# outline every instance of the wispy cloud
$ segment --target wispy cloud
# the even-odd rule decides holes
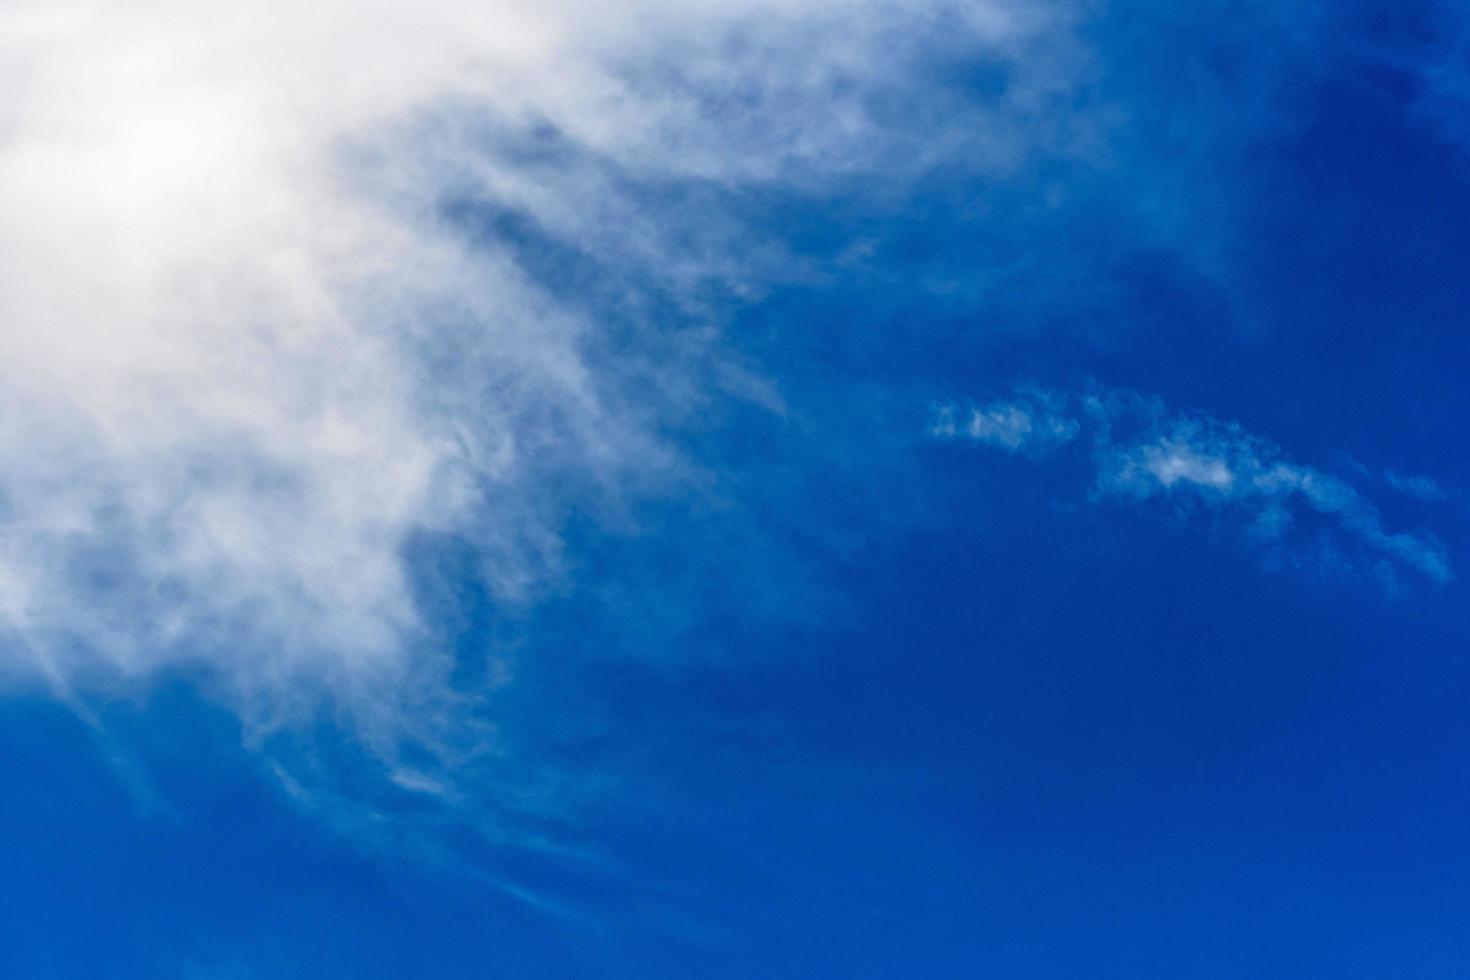
[[[1428,531],[1388,531],[1372,501],[1346,480],[1291,459],[1280,447],[1233,424],[1198,413],[1171,413],[1160,400],[1129,391],[1093,387],[1080,396],[1022,388],[1009,399],[975,405],[939,407],[930,433],[941,439],[969,441],[1010,452],[1040,457],[1054,453],[1075,442],[1094,472],[1091,493],[1097,499],[1119,498],[1178,509],[1210,511],[1235,524],[1249,543],[1273,559],[1301,559],[1345,573],[1364,572],[1377,578],[1390,590],[1397,589],[1405,572],[1439,583],[1452,577],[1446,546]]]
[[[1405,475],[1392,470],[1386,470],[1383,475],[1383,480],[1386,485],[1397,492],[1424,502],[1439,502],[1451,499],[1456,495],[1433,479],[1422,475]]]
[[[1081,430],[1077,421],[1065,416],[1066,405],[1053,394],[1034,388],[1018,389],[1013,399],[960,409],[952,405],[938,407],[930,432],[938,438],[963,438],[1013,451],[1031,454],[1044,454],[1075,438]]]
[[[1090,119],[1059,98],[1086,65],[1068,29],[1070,4],[830,2],[558,3],[294,4],[18,0],[0,12],[0,450],[0,666],[13,680],[41,673],[83,693],[186,669],[243,718],[252,745],[327,716],[379,759],[384,781],[406,792],[453,798],[453,770],[498,751],[498,727],[475,693],[456,683],[454,658],[417,599],[406,557],[420,540],[465,542],[487,602],[510,616],[569,585],[568,519],[622,527],[636,503],[700,486],[699,468],[673,434],[718,399],[781,409],[780,392],[730,353],[719,332],[721,308],[809,270],[743,218],[739,191],[777,186],[799,193],[880,175],[891,189],[940,165],[1006,173],[1040,150],[1086,152]],[[979,101],[934,73],[947,60],[985,60],[1007,76],[1003,92]]]

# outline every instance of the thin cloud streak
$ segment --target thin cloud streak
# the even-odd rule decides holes
[[[1405,572],[1441,584],[1453,577],[1446,546],[1426,531],[1389,531],[1372,502],[1346,480],[1293,460],[1278,446],[1237,426],[1199,413],[1171,413],[1160,400],[1124,390],[1111,390],[1095,386],[1077,396],[1031,388],[1018,389],[1011,399],[966,406],[937,407],[930,435],[945,441],[964,441],[1034,458],[1047,457],[1079,442],[1092,470],[1091,495],[1096,499],[1125,499],[1181,511],[1201,510],[1216,514],[1237,526],[1251,546],[1265,553],[1272,562],[1307,563],[1343,574],[1365,573],[1378,579],[1390,593],[1401,589]]]

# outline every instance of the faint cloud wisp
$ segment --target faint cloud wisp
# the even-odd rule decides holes
[[[1073,442],[1081,443],[1093,475],[1091,494],[1098,499],[1124,499],[1211,512],[1233,523],[1272,563],[1306,561],[1339,574],[1368,573],[1391,592],[1399,590],[1405,572],[1441,584],[1452,576],[1446,546],[1426,531],[1391,531],[1385,528],[1376,506],[1347,480],[1291,460],[1279,447],[1230,423],[1197,413],[1170,413],[1161,401],[1132,392],[1092,386],[1081,396],[1023,388],[1008,400],[963,407],[945,405],[937,409],[930,435],[946,441],[966,441],[1036,458],[1052,455]]]

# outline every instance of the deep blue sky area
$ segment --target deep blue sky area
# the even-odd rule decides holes
[[[952,159],[897,181],[858,173],[824,184],[639,181],[574,145],[545,150],[548,160],[583,154],[649,216],[739,212],[744,239],[776,242],[804,271],[741,294],[712,283],[697,305],[679,300],[653,273],[506,207],[446,198],[440,220],[465,240],[508,253],[531,280],[604,318],[609,352],[651,322],[673,335],[715,320],[741,367],[780,393],[781,409],[737,399],[704,401],[662,433],[701,475],[688,488],[644,495],[612,518],[575,493],[561,518],[566,580],[532,605],[502,611],[466,536],[425,530],[399,549],[427,634],[455,662],[450,681],[497,729],[501,751],[456,801],[430,803],[382,781],[381,765],[322,709],[315,733],[256,736],[193,666],[60,699],[32,684],[0,703],[0,975],[15,977],[622,977],[1449,978],[1470,976],[1470,559],[1470,329],[1470,55],[1464,15],[1451,4],[1238,4],[1088,3],[1071,27],[1087,53],[1084,85],[1049,97],[1106,119],[1083,159],[1047,146],[995,172]],[[1356,493],[1352,506],[1297,503],[1291,533],[1264,529],[1278,513],[1242,490],[1113,487],[1102,454],[1122,443],[1121,391],[1149,400],[1155,442],[1173,418],[1214,419],[1265,455]],[[1016,401],[1080,425],[1060,449],[983,434],[936,437],[935,415]],[[1010,69],[946,52],[928,82],[977,105],[1006,91]],[[329,781],[331,801],[304,803],[273,763]],[[1425,573],[1396,534],[1436,543],[1449,574]],[[492,683],[491,649],[514,649],[512,681]],[[903,138],[923,145],[922,117]]]

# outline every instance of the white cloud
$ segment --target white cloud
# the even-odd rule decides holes
[[[427,529],[472,540],[496,601],[514,606],[555,587],[567,564],[560,526],[570,508],[614,512],[622,500],[680,481],[685,465],[662,433],[717,392],[779,406],[779,394],[722,357],[717,332],[635,323],[632,340],[610,341],[603,317],[526,273],[511,249],[446,222],[445,200],[485,201],[527,216],[547,234],[603,261],[655,275],[693,323],[709,321],[695,287],[713,277],[739,295],[791,270],[778,247],[743,232],[738,214],[649,212],[626,183],[652,180],[811,186],[840,174],[881,173],[899,181],[943,159],[1003,171],[1037,148],[1086,143],[1085,125],[1052,105],[1081,63],[1052,6],[812,0],[685,4],[436,0],[419,4],[11,0],[0,16],[0,472],[0,671],[86,687],[182,665],[202,669],[256,733],[302,720],[324,702],[385,755],[405,732],[425,738],[457,721],[445,653],[426,646],[400,554],[407,536]],[[1013,70],[1006,96],[982,108],[907,77],[920,69],[917,38],[987,53]],[[528,161],[525,146],[543,131],[573,159]],[[892,119],[894,108],[933,113],[920,127]],[[399,780],[430,786],[440,777],[398,766]],[[495,134],[514,133],[521,148],[496,144]]]
[[[1400,572],[1412,572],[1439,583],[1451,578],[1451,569],[1445,546],[1428,532],[1389,532],[1370,500],[1345,480],[1291,460],[1279,447],[1232,424],[1198,414],[1170,414],[1161,401],[1126,391],[1095,388],[1081,398],[1024,388],[1024,399],[996,402],[967,410],[968,426],[955,425],[958,408],[941,407],[931,433],[941,438],[963,438],[1008,451],[1042,455],[1056,451],[1075,434],[1083,436],[1094,474],[1095,495],[1159,501],[1187,508],[1207,508],[1237,522],[1256,546],[1265,548],[1274,556],[1310,556],[1317,564],[1329,559],[1342,571],[1364,571],[1380,578],[1389,589],[1397,589]],[[1327,521],[1333,533],[1327,546],[1302,530],[1312,513]],[[1036,433],[1068,432],[1068,439],[1033,438]]]
[[[1144,447],[1142,453],[1146,470],[1155,479],[1165,487],[1169,487],[1179,481],[1183,481],[1228,492],[1234,481],[1234,474],[1223,460],[1198,453],[1187,444],[1165,441],[1159,445]]]
[[[962,411],[954,406],[940,406],[931,427],[931,434],[944,439],[963,438],[1012,450],[1036,454],[1050,451],[1074,438],[1080,432],[1077,422],[1060,414],[1066,408],[1055,397],[1038,389],[1019,389],[1014,400],[969,407]]]

